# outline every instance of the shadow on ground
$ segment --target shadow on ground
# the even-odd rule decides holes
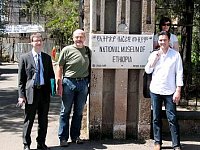
[[[197,137],[195,133],[194,137],[193,135],[189,135],[183,134],[185,135],[181,135],[181,142],[182,150],[200,150],[200,145],[196,143],[199,143],[200,141],[200,135],[197,134]],[[170,135],[165,135],[163,138],[164,141],[167,141],[171,143],[171,139]],[[167,150],[172,150],[173,148],[168,146],[164,146],[163,144],[162,149]]]
[[[0,128],[0,132],[14,132],[12,133],[20,132],[20,133],[22,132],[23,124],[23,118],[24,112],[21,108],[17,108],[16,106],[17,100],[17,91],[11,91],[7,92],[6,90],[0,90],[0,112],[0,117],[1,123]],[[52,98],[52,101],[50,105],[49,120],[49,124],[51,121],[55,121],[55,119],[54,115],[60,114],[59,113],[60,108],[60,104],[59,100],[55,100],[55,98]],[[35,122],[37,122],[37,118],[36,117]]]
[[[71,144],[67,147],[62,147],[58,146],[48,147],[52,150],[67,150],[65,149],[70,150],[92,150],[103,149],[107,149],[107,147],[103,145],[104,144],[98,142],[96,143],[88,141],[85,141],[85,143],[80,145],[75,144]],[[38,150],[36,149],[30,149],[33,150]]]
[[[141,144],[141,141],[131,140],[109,140],[93,141],[86,140],[85,139],[84,144],[79,144],[69,143],[69,145],[66,149],[66,147],[54,146],[50,147],[51,150],[66,150],[64,149],[73,150],[95,150],[108,149],[109,145],[117,145],[115,146],[119,145],[134,144]],[[38,150],[36,149],[31,149],[34,150]],[[119,149],[117,148],[116,148],[117,150]]]
[[[182,150],[200,150],[200,145],[194,144],[181,144]],[[173,150],[173,148],[168,146],[162,146],[162,149],[165,150]]]
[[[11,65],[7,64],[0,64],[0,75],[3,74],[14,74],[18,72],[18,68],[17,67],[13,68],[14,67],[8,67],[14,64],[9,64]]]

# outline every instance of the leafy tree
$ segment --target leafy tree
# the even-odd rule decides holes
[[[180,39],[180,52],[182,56],[184,65],[184,78],[185,82],[184,91],[185,97],[187,100],[188,93],[190,90],[190,86],[195,83],[199,83],[199,76],[195,75],[200,71],[199,51],[200,53],[200,41],[199,43],[200,38],[199,33],[200,35],[200,1],[198,0],[156,0],[156,20],[157,20],[156,24],[158,24],[158,20],[163,16],[168,16],[172,18],[172,20],[178,20],[177,24],[173,25],[172,29],[176,29],[176,33],[174,34],[177,34],[179,39]]]
[[[78,29],[79,21],[79,0],[29,0],[26,4],[27,13],[30,13],[32,23],[37,23],[41,21],[42,16],[45,20],[45,26],[46,32],[50,34],[52,36],[49,36],[55,39],[55,44],[61,46],[59,47],[63,47],[65,44],[69,44],[71,43],[72,33],[77,27]]]
[[[44,5],[47,0],[28,0],[26,3],[27,14],[28,13],[30,13],[31,17],[31,22],[33,23],[37,22],[35,23],[39,22],[39,18],[41,14],[42,16],[42,12]],[[36,18],[38,19],[35,19]]]
[[[193,68],[192,74],[193,80],[192,84],[194,87],[196,91],[199,91],[200,89],[199,87],[200,83],[200,20],[199,22],[200,18],[200,4],[195,4],[194,7],[194,22],[193,33],[192,50],[191,61],[192,59],[192,70]],[[196,97],[199,96],[199,92],[197,92],[196,93]]]
[[[47,0],[45,4],[43,13],[46,17],[46,28],[51,32],[52,36],[56,38],[57,39],[56,43],[60,45],[62,48],[63,44],[69,44],[71,41],[72,34],[75,29],[78,28],[79,22],[79,13],[78,8],[79,10],[79,5],[78,0],[74,1],[75,0]]]

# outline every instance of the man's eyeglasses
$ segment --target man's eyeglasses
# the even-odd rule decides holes
[[[44,40],[33,40],[32,42],[39,43],[37,42],[42,42]]]
[[[165,23],[167,24],[162,24],[162,26],[170,26],[172,24],[169,23]]]

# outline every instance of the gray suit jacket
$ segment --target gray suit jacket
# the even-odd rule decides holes
[[[34,87],[34,82],[36,75],[36,67],[34,59],[31,51],[27,53],[22,55],[20,58],[18,73],[18,89],[19,97],[25,97],[27,101],[28,104],[32,104],[33,103]],[[49,101],[50,100],[51,86],[50,79],[53,78],[55,79],[55,77],[53,69],[51,57],[47,54],[43,52],[41,52],[42,61],[44,69],[44,76],[45,92],[47,97],[45,98]]]

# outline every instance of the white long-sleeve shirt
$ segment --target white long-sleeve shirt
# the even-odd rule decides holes
[[[44,74],[43,76],[44,72],[43,74],[44,70],[44,67],[43,66],[41,52],[39,53],[40,57],[41,58],[37,58],[38,56],[36,55],[38,55],[32,48],[32,52],[36,66],[38,66],[38,59],[40,59],[40,85],[44,85]]]
[[[154,67],[150,68],[150,63],[154,60],[155,56],[157,53],[156,51],[152,52],[149,57],[148,62],[145,67],[145,70],[147,74],[152,73],[152,79],[150,85],[150,91],[153,93],[163,95],[170,95],[174,93],[176,89],[177,86],[183,86],[183,71],[182,60],[180,55],[179,52],[178,52],[173,49],[169,48],[166,54],[162,54],[157,62]]]

